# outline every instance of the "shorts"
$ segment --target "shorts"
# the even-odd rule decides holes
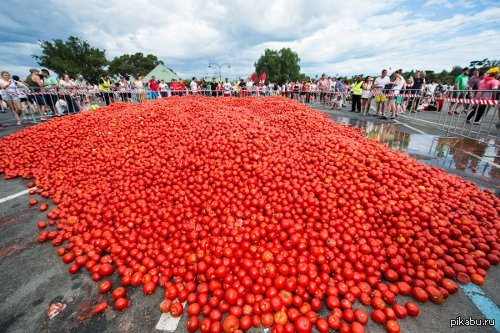
[[[466,93],[465,92],[455,91],[457,92],[453,92],[453,97],[451,98],[455,98],[460,99],[465,98]]]
[[[18,101],[19,98],[17,94],[4,93],[0,96],[2,96],[2,100],[7,102],[10,101]]]
[[[403,96],[397,96],[396,100],[396,104],[401,104],[403,100]]]
[[[28,98],[26,97],[20,97],[20,102],[27,102],[28,100]]]
[[[382,95],[377,95],[376,94],[375,99],[377,103],[381,102],[385,102],[386,100],[386,95],[380,94]]]
[[[34,103],[40,105],[46,105],[45,100],[43,95],[36,94],[34,95],[28,95],[28,101],[32,103]]]

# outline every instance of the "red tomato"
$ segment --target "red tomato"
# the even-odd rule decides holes
[[[118,287],[114,289],[111,295],[112,295],[113,299],[118,300],[116,299],[123,298],[125,296],[126,292],[125,288],[121,287]]]
[[[388,320],[386,324],[386,329],[388,333],[399,333],[400,331],[400,327],[398,323],[394,320]]]
[[[198,328],[200,324],[200,322],[198,318],[196,317],[191,317],[187,320],[186,325],[186,327],[187,331],[191,332],[195,332]]]
[[[130,301],[122,297],[117,299],[116,298],[114,305],[115,309],[120,311],[125,309],[125,308],[129,306],[130,302]]]
[[[108,303],[104,301],[98,304],[93,308],[92,313],[100,313],[105,311],[108,307]]]
[[[308,318],[304,317],[300,317],[295,321],[294,326],[296,332],[301,333],[307,333],[311,332],[312,328],[312,326],[311,322]]]
[[[183,312],[184,311],[183,306],[180,302],[173,302],[170,308],[170,312],[171,316],[175,318],[181,316]]]
[[[110,281],[109,280],[105,280],[100,283],[99,288],[100,293],[106,293],[111,290],[112,285]]]
[[[386,315],[385,314],[382,310],[378,309],[375,309],[371,314],[371,316],[372,320],[379,324],[381,324],[385,323],[386,319]]]
[[[405,305],[405,307],[407,311],[410,316],[414,317],[418,316],[419,312],[419,309],[417,305],[411,302],[407,302]]]
[[[222,323],[223,331],[227,333],[231,333],[238,329],[239,327],[239,321],[235,316],[230,314],[225,317]]]
[[[150,281],[151,282],[146,282],[143,286],[143,292],[145,295],[149,295],[155,292],[156,288],[156,284],[155,283]]]

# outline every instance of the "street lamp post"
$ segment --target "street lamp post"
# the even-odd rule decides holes
[[[228,63],[223,63],[221,64],[209,62],[208,67],[208,68],[212,68],[212,66],[214,66],[218,68],[219,76],[219,81],[222,81],[221,67],[226,66],[228,67],[226,68],[231,68],[231,65]]]

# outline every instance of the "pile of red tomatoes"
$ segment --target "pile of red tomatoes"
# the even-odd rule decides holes
[[[232,332],[262,325],[276,332],[309,332],[315,327],[318,331],[363,332],[368,319],[384,325],[389,332],[399,332],[398,319],[418,315],[418,304],[429,301],[439,304],[458,289],[456,282],[482,284],[488,268],[499,263],[500,202],[490,191],[481,191],[471,183],[418,162],[379,143],[365,138],[359,130],[333,123],[324,115],[295,102],[278,97],[259,99],[209,99],[201,97],[172,98],[137,105],[115,104],[95,111],[58,119],[23,130],[0,141],[0,171],[7,178],[19,177],[34,178],[37,193],[52,200],[58,206],[47,213],[48,224],[56,226],[50,231],[42,230],[37,240],[52,242],[71,274],[86,270],[104,293],[112,293],[114,308],[121,310],[129,306],[125,288],[141,287],[145,294],[164,292],[165,298],[159,309],[175,317],[188,312],[187,331]],[[122,286],[113,288],[105,278],[113,274],[120,274]],[[398,305],[396,296],[412,295],[416,301]],[[356,301],[373,310],[367,312],[354,306]],[[107,303],[96,306],[95,312],[106,311]],[[326,306],[329,314],[320,319],[319,313]]]

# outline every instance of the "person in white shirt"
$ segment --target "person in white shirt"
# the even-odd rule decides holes
[[[383,69],[380,76],[376,78],[372,87],[373,89],[373,94],[375,95],[376,107],[377,112],[374,116],[379,116],[384,115],[385,111],[386,97],[383,91],[384,87],[390,82],[390,78],[387,75],[387,70]]]
[[[225,81],[222,86],[223,92],[224,97],[229,97],[231,96],[232,86],[230,82],[229,84],[228,78],[225,78]]]
[[[168,88],[169,88],[167,83],[166,83],[164,79],[162,79],[159,84],[160,95],[162,98],[167,97],[168,97]]]
[[[17,121],[17,126],[22,124],[20,117],[22,114],[22,110],[19,101],[17,83],[11,78],[10,73],[6,71],[2,71],[0,81],[0,88],[1,92],[2,100],[6,102],[7,105],[12,112]]]
[[[248,93],[249,96],[253,94],[253,80],[252,82],[251,78],[248,78],[247,82],[246,83],[246,89]]]
[[[198,94],[198,84],[195,77],[193,77],[191,81],[189,86],[190,86],[191,93],[194,94]]]

